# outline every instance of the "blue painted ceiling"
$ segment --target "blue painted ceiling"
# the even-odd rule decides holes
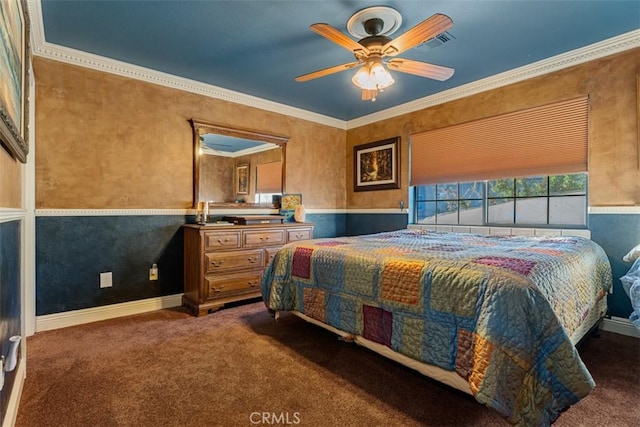
[[[224,88],[343,120],[349,120],[383,110],[617,36],[640,28],[640,0],[577,1],[485,0],[412,1],[246,0],[116,1],[40,0],[45,38],[48,42]],[[355,69],[300,83],[293,81],[296,76],[355,60],[352,53],[309,30],[311,24],[325,22],[351,37],[345,25],[352,14],[366,7],[382,5],[393,7],[402,15],[402,26],[390,37],[394,38],[435,13],[447,14],[455,24],[448,32],[454,39],[435,48],[420,46],[402,53],[399,57],[452,67],[456,72],[449,80],[442,82],[391,71],[397,81],[373,102],[360,100],[360,91],[350,82]]]
[[[254,149],[265,144],[264,142],[236,137],[227,136],[211,133],[213,134],[203,134],[201,141],[201,146],[202,146],[220,153],[230,153],[230,154],[242,152],[246,150]]]

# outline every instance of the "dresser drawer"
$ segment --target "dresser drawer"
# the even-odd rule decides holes
[[[238,293],[259,292],[263,273],[262,270],[256,270],[254,271],[223,275],[213,275],[205,276],[208,292],[208,299],[213,299],[222,297],[231,294]]]
[[[285,243],[285,231],[281,229],[279,230],[260,230],[252,231],[248,230],[243,232],[243,246],[246,247],[281,245]]]
[[[287,230],[287,242],[293,242],[303,240],[308,240],[312,238],[312,230],[309,228],[302,229],[293,229]]]
[[[204,240],[205,250],[208,250],[224,248],[232,249],[233,248],[240,248],[241,240],[241,234],[239,230],[238,231],[230,230],[231,231],[226,231],[204,232]]]
[[[220,252],[204,253],[205,257],[206,273],[221,272],[240,269],[245,269],[262,268],[264,265],[264,251],[261,249],[255,249],[255,250]]]

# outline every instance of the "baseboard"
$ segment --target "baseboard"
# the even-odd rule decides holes
[[[600,327],[601,330],[607,331],[619,334],[633,337],[640,338],[640,333],[633,325],[629,319],[617,317],[612,317],[610,318],[605,318],[602,323]]]
[[[36,320],[35,331],[39,332],[104,320],[130,315],[139,314],[166,308],[181,306],[182,302],[182,294],[172,295],[116,304],[52,314],[48,315],[36,316]]]
[[[2,427],[13,427],[17,418],[20,400],[26,376],[26,358],[22,357],[17,369],[15,378],[7,406],[2,423]]]

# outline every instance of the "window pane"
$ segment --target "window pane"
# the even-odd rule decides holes
[[[432,185],[427,185],[415,187],[417,188],[417,200],[435,200],[435,189],[436,187],[433,183]]]
[[[488,222],[491,223],[512,224],[514,221],[514,199],[510,198],[506,198],[502,199],[493,199],[489,200],[488,215]]]
[[[492,180],[488,181],[488,197],[495,198],[514,197],[514,179],[500,179],[498,180]]]
[[[458,187],[457,183],[449,183],[447,184],[441,184],[437,185],[437,196],[438,200],[456,200],[458,197]]]
[[[518,178],[506,178],[487,181],[475,181],[456,183],[435,184],[415,187],[415,196],[416,222],[426,224],[457,224],[480,225],[487,224],[564,224],[585,226],[587,221],[587,196],[588,174],[584,173]]]
[[[418,223],[429,224],[435,224],[436,220],[436,215],[435,217],[436,209],[436,202],[417,202],[416,204],[417,212],[417,216],[416,220]]]
[[[582,194],[586,194],[587,184],[587,173],[581,173],[579,174],[571,174],[550,176],[549,179],[550,195],[563,195]]]
[[[471,182],[460,183],[459,190],[460,195],[460,199],[482,199],[484,191],[483,192],[484,187],[484,183],[481,181],[477,181]]]
[[[547,205],[548,197],[541,197],[535,198],[516,199],[516,224],[547,224]]]
[[[520,197],[547,196],[547,181],[546,177],[529,177],[527,178],[520,178],[516,179],[516,196]],[[518,209],[516,205],[516,210]]]
[[[569,196],[565,197],[550,197],[549,218],[549,222],[553,224],[563,224],[586,225],[586,196]]]
[[[443,201],[441,202],[437,202],[437,218],[436,222],[439,224],[458,224],[458,201]]]
[[[484,222],[483,200],[461,200],[459,203],[459,224],[482,225]]]

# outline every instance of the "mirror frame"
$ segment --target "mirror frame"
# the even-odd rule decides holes
[[[230,127],[201,120],[194,119],[190,119],[193,133],[193,208],[197,208],[200,185],[200,136],[204,134],[211,133],[275,144],[281,147],[282,171],[282,193],[285,193],[286,161],[286,145],[290,137],[247,129]],[[273,205],[267,206],[263,204],[251,203],[209,203],[213,206],[236,207],[240,208],[255,207],[273,207]]]

